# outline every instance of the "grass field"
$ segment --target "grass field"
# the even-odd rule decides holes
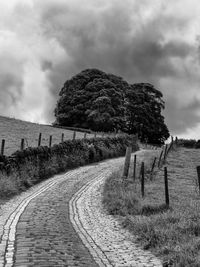
[[[145,196],[143,200],[141,197],[140,188],[140,184],[138,180],[134,183],[124,183],[121,178],[121,172],[114,173],[107,181],[104,188],[104,204],[110,214],[115,214],[120,216],[123,227],[127,228],[131,233],[137,237],[137,241],[144,249],[148,249],[163,260],[166,266],[188,266],[195,267],[200,266],[200,195],[198,189],[197,181],[196,166],[200,164],[200,150],[178,148],[178,150],[170,153],[167,160],[166,165],[168,167],[169,181],[170,207],[169,209],[164,205],[165,201],[164,191],[163,168],[157,172],[152,182],[146,179],[145,188]],[[152,159],[149,152],[143,152],[141,160],[145,159],[150,163]]]
[[[64,140],[73,138],[73,131],[57,128],[52,127],[50,126],[33,123],[28,122],[14,119],[0,116],[0,141],[5,138],[5,155],[9,155],[16,151],[16,150],[20,149],[20,143],[22,138],[26,139],[25,140],[25,147],[33,147],[37,146],[38,142],[39,133],[42,133],[42,141],[41,145],[49,145],[49,136],[52,135],[52,145],[57,144],[61,142],[61,136],[64,132]],[[76,138],[84,138],[84,133],[82,132],[76,132]],[[87,138],[92,137],[95,135],[87,134]]]

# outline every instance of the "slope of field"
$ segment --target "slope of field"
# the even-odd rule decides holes
[[[42,133],[42,141],[41,145],[49,145],[49,136],[52,135],[52,145],[57,144],[61,142],[61,136],[64,132],[64,140],[73,138],[73,131],[68,130],[64,129],[56,128],[46,125],[37,124],[5,117],[0,116],[0,141],[5,138],[5,150],[4,154],[8,156],[20,148],[20,143],[22,138],[26,139],[25,140],[25,147],[36,147],[38,143],[38,139],[39,133]],[[76,132],[76,138],[84,138],[84,133],[82,132]],[[92,137],[95,135],[87,134],[87,137]]]
[[[194,149],[178,148],[169,153],[166,164],[168,170],[170,207],[168,208],[164,205],[165,201],[164,188],[164,173],[163,168],[158,170],[152,181],[145,179],[145,197],[141,198],[141,188],[140,181],[136,179],[135,183],[130,183],[125,186],[121,183],[121,172],[115,173],[107,180],[104,189],[104,202],[110,214],[123,215],[121,222],[123,226],[127,228],[136,237],[138,242],[143,249],[149,249],[155,255],[162,259],[165,264],[163,266],[180,266],[194,267],[200,266],[200,195],[197,177],[196,166],[200,165],[200,149]],[[144,161],[146,162],[147,158],[145,155]],[[130,170],[131,175],[133,170]]]

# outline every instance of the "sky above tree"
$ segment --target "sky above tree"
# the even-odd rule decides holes
[[[12,0],[6,1],[0,0],[1,15],[0,20],[0,115],[9,116],[37,122],[54,122],[53,112],[58,98],[58,93],[66,80],[86,68],[97,68],[121,76],[130,83],[147,82],[151,83],[163,93],[166,104],[164,115],[171,134],[193,138],[200,138],[200,59],[199,55],[200,29],[199,17],[200,11],[200,2],[196,0],[122,0],[35,0]]]

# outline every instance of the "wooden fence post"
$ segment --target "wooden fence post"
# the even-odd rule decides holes
[[[61,138],[61,142],[64,142],[64,133],[62,133]]]
[[[165,190],[165,201],[167,206],[169,206],[169,197],[168,182],[168,178],[167,167],[164,167],[164,176]]]
[[[42,133],[39,133],[38,143],[38,147],[41,146],[41,141]]]
[[[2,139],[1,148],[1,155],[4,155],[5,143],[5,139]]]
[[[171,143],[175,142],[174,141],[174,139],[172,135],[171,137]]]
[[[169,147],[167,151],[167,155],[173,147],[174,143],[175,142],[171,142]]]
[[[175,145],[178,146],[178,138],[176,136],[175,141]]]
[[[197,171],[198,179],[199,193],[200,193],[200,166],[198,166],[196,167]]]
[[[84,139],[86,139],[87,132],[85,132],[84,135]]]
[[[24,139],[21,139],[21,143],[20,148],[22,150],[24,150]]]
[[[131,156],[132,149],[131,147],[127,147],[126,151],[125,160],[123,174],[123,178],[127,178],[128,176],[129,169]]]
[[[142,162],[141,169],[141,189],[142,197],[144,197],[144,162]]]
[[[166,144],[164,152],[163,162],[165,163],[167,155],[168,147],[168,145]]]
[[[50,135],[49,140],[49,147],[53,146],[52,145],[52,135]]]
[[[133,179],[135,182],[136,178],[136,167],[137,155],[134,155],[134,160],[133,173]]]
[[[158,163],[158,167],[159,169],[160,165],[163,153],[163,149],[160,154],[159,160]]]
[[[155,166],[157,158],[155,157],[153,161],[150,175],[150,179],[151,181],[153,177],[153,173]]]
[[[73,140],[77,139],[76,138],[76,131],[74,131],[73,136]]]

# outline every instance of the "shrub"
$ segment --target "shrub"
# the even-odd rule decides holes
[[[1,156],[0,159],[0,171],[3,173],[2,176],[12,177],[12,180],[16,182],[15,188],[18,190],[10,190],[13,192],[21,191],[51,176],[65,171],[69,169],[95,162],[105,159],[124,155],[127,146],[133,145],[134,150],[137,150],[136,142],[132,136],[125,135],[123,136],[110,138],[99,138],[75,140],[68,140],[57,145],[52,146],[51,148],[44,146],[33,148],[28,148],[22,151],[17,151],[9,157]],[[3,195],[8,194],[9,190],[4,190]]]
[[[200,148],[200,140],[198,140],[195,145],[195,148],[198,149]]]
[[[192,139],[178,139],[178,145],[183,147],[190,148],[195,148],[196,144],[196,140]]]

